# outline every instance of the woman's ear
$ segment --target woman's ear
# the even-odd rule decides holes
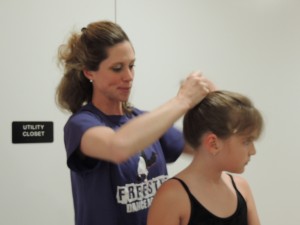
[[[203,142],[204,142],[205,145],[207,150],[208,150],[208,152],[214,156],[218,154],[220,150],[220,142],[217,136],[213,133],[208,133],[204,138]]]
[[[86,69],[84,69],[83,72],[84,76],[89,80],[92,81],[93,79],[93,73],[90,71]]]

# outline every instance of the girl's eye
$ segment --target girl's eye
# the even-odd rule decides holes
[[[243,144],[248,145],[252,144],[253,140],[252,139],[248,139],[243,142],[245,143]]]
[[[133,64],[129,66],[130,70],[134,70],[133,69],[135,66],[135,64]]]

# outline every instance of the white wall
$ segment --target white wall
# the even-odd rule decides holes
[[[54,225],[73,225],[73,208],[69,172],[65,164],[66,158],[63,142],[63,126],[66,121],[67,116],[58,110],[54,101],[54,92],[60,78],[61,74],[56,65],[56,54],[58,45],[62,43],[73,28],[80,28],[91,21],[102,19],[114,19],[114,2],[110,0],[101,1],[93,0],[80,1],[76,0],[53,0],[49,1],[37,0],[0,0],[0,27],[1,31],[0,41],[1,73],[2,79],[0,86],[0,102],[2,102],[0,148],[0,224],[11,225]],[[54,121],[54,142],[39,144],[12,144],[11,123],[15,121]]]
[[[255,196],[262,224],[280,225],[284,224],[295,225],[300,224],[299,204],[300,198],[300,166],[299,162],[300,154],[298,142],[300,131],[300,87],[300,1],[294,0],[258,0],[254,1],[220,0],[201,1],[197,0],[181,1],[148,1],[129,0],[125,2],[120,2],[121,6],[134,5],[131,11],[121,11],[117,18],[131,36],[137,50],[137,73],[133,98],[136,105],[152,108],[158,105],[176,93],[179,81],[189,70],[200,69],[218,85],[220,89],[227,89],[241,92],[250,96],[264,115],[266,122],[265,134],[257,144],[257,154],[246,169],[244,176],[249,180]],[[169,167],[172,175],[188,164],[189,159],[183,159]]]
[[[65,1],[15,0],[1,0],[0,5],[0,19],[1,35],[0,50],[2,79],[0,86],[2,107],[0,141],[0,224],[12,225],[53,224],[73,225],[73,209],[69,175],[65,162],[62,128],[68,116],[57,110],[54,101],[54,90],[61,76],[56,66],[55,58],[58,45],[65,39],[73,27],[78,29],[90,22],[100,19],[116,19],[128,33],[135,47],[137,56],[135,85],[131,100],[138,107],[151,110],[176,94],[181,79],[194,69],[200,69],[222,89],[227,89],[244,93],[251,97],[266,119],[266,128],[263,137],[257,144],[257,155],[253,158],[244,175],[249,181],[252,187],[263,224],[284,225],[300,225],[298,209],[300,182],[299,147],[296,142],[299,134],[300,121],[298,117],[300,109],[299,97],[300,69],[299,59],[300,55],[300,2],[296,0],[257,0],[249,1],[227,0],[189,0],[181,1],[167,0],[161,1],[157,0],[147,1],[135,0],[117,1],[117,12],[116,16],[114,2],[110,0]],[[11,122],[22,121],[54,121],[54,142],[43,144],[11,144]],[[182,157],[177,163],[169,166],[171,176],[187,165],[190,159]],[[181,120],[176,125],[181,127]]]

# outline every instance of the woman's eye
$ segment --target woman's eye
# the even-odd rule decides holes
[[[117,65],[111,68],[113,70],[111,71],[117,72],[121,72],[123,70],[124,66],[122,65]],[[129,69],[132,70],[134,69],[135,64],[132,64],[128,65]]]
[[[119,72],[123,69],[122,68],[121,66],[115,66],[117,67],[113,67],[112,70],[115,72]]]

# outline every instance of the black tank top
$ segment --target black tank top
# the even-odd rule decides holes
[[[179,181],[182,185],[186,191],[189,197],[191,204],[191,212],[189,221],[188,225],[247,225],[247,208],[246,201],[238,190],[233,179],[232,175],[228,174],[231,178],[234,189],[236,190],[238,202],[236,211],[230,216],[225,218],[221,218],[216,216],[209,211],[193,196],[188,187],[181,179],[174,177],[171,179],[175,179]]]

